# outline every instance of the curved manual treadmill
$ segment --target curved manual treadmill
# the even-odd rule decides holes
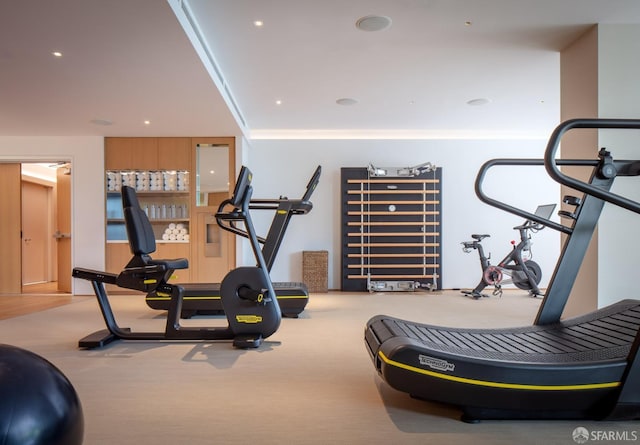
[[[640,419],[640,300],[625,299],[609,306],[575,318],[561,320],[562,313],[605,202],[609,202],[640,214],[640,204],[610,192],[614,179],[620,176],[640,176],[640,161],[614,160],[607,150],[601,149],[596,160],[554,160],[560,139],[567,130],[578,128],[640,129],[640,120],[583,119],[564,122],[552,134],[543,160],[498,159],[487,162],[481,169],[476,182],[476,192],[482,201],[565,233],[568,237],[534,324],[530,326],[505,329],[460,329],[417,323],[383,315],[374,316],[366,325],[365,341],[376,370],[389,385],[414,397],[458,406],[463,411],[462,420],[472,422],[487,419]],[[582,197],[565,197],[564,202],[575,207],[575,211],[562,211],[561,216],[571,221],[571,227],[548,221],[490,198],[483,193],[481,186],[485,171],[496,165],[543,165],[555,180],[583,193]],[[591,167],[593,173],[588,183],[575,180],[561,173],[558,167],[564,165]]]

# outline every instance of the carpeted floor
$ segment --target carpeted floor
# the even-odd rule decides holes
[[[117,342],[102,350],[78,350],[77,341],[86,334],[104,327],[95,298],[75,296],[68,305],[0,321],[0,341],[31,350],[50,360],[68,376],[81,398],[85,419],[85,445],[241,444],[451,444],[573,444],[572,432],[579,425],[590,430],[639,433],[640,425],[636,422],[538,421],[494,421],[471,424],[462,423],[455,408],[415,400],[390,388],[378,378],[363,344],[364,325],[371,316],[382,313],[418,321],[449,326],[484,327],[528,325],[533,321],[540,301],[518,291],[507,291],[503,297],[474,300],[451,291],[439,293],[348,294],[344,293],[312,294],[310,303],[299,319],[283,319],[280,329],[257,350],[236,350],[228,343]],[[121,326],[131,326],[134,330],[163,329],[162,313],[148,309],[141,296],[113,296],[113,305]],[[185,325],[225,325],[225,319],[200,317],[185,321]]]

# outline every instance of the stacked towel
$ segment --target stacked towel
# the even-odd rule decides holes
[[[134,188],[138,191],[172,191],[189,192],[189,171],[172,171],[168,170],[162,171],[148,171],[150,170],[128,171],[106,171],[107,191],[120,191],[123,184]]]
[[[181,223],[170,223],[164,232],[162,236],[162,240],[167,241],[189,241],[189,235],[187,227]]]
[[[179,191],[188,191],[189,189],[189,172],[185,171],[178,171],[177,174],[177,179],[176,184],[178,192]]]
[[[135,171],[121,171],[120,173],[121,179],[121,183],[124,187],[124,185],[134,188],[136,187],[136,178],[137,176]]]
[[[164,171],[163,174],[163,190],[168,191],[173,191],[177,190],[177,172],[175,171]]]
[[[107,191],[120,191],[121,189],[122,181],[120,172],[114,171],[107,171],[106,177],[107,183]]]
[[[148,172],[149,178],[149,189],[147,190],[154,191],[159,191],[163,190],[163,177],[162,172],[158,171],[150,171]]]
[[[136,187],[135,187],[137,191],[148,191],[149,189],[149,172],[147,171],[137,171],[136,174]]]

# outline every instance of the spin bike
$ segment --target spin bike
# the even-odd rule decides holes
[[[491,235],[485,234],[472,234],[473,241],[462,242],[464,252],[468,253],[474,250],[478,251],[482,272],[482,277],[475,289],[461,292],[476,299],[489,296],[481,292],[489,285],[494,287],[493,296],[502,296],[502,285],[513,283],[518,289],[527,290],[534,297],[543,294],[537,285],[541,282],[542,272],[540,266],[532,260],[530,231],[535,233],[543,229],[543,225],[527,220],[521,225],[513,228],[519,231],[520,241],[516,246],[515,241],[511,241],[513,248],[497,265],[490,265],[490,256],[485,254],[481,241]],[[548,219],[555,208],[555,203],[538,207],[535,214]],[[511,279],[503,280],[505,275]]]

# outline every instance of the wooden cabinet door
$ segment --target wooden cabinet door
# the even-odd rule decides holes
[[[189,243],[157,243],[157,250],[154,254],[153,257],[157,259],[170,259],[189,258],[190,248]],[[185,269],[180,269],[174,271],[170,280],[171,283],[186,283],[190,282],[190,268]]]
[[[120,273],[132,257],[132,255],[128,243],[108,243],[106,247],[106,271],[112,273]]]
[[[191,171],[191,153],[190,138],[180,137],[163,137],[158,139],[158,169],[163,170],[182,170]]]
[[[115,138],[106,138],[105,145],[105,168],[108,170],[154,170],[158,169],[158,143],[157,138],[141,137],[119,137]]]

